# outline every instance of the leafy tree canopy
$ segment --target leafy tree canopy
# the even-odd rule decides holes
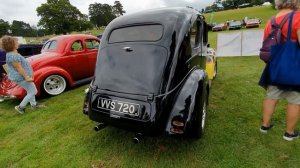
[[[113,11],[116,16],[119,16],[125,14],[123,13],[127,13],[123,10],[123,5],[119,2],[121,1],[115,1],[113,6],[113,10],[115,11]]]
[[[10,27],[9,23],[1,19],[0,20],[0,37],[7,34]]]
[[[22,21],[13,20],[11,27],[11,31],[12,35],[17,36],[31,36],[32,30],[31,26],[29,24]]]
[[[47,0],[47,3],[45,3],[40,6],[36,9],[38,14],[41,18],[38,24],[38,25],[43,27],[52,33],[59,34],[74,31],[81,31],[80,19],[84,18],[84,16],[76,7],[71,5],[69,1],[70,0]]]
[[[105,26],[109,24],[113,19],[124,14],[125,12],[122,5],[119,1],[115,1],[114,5],[112,6],[111,6],[107,4],[103,4],[95,2],[94,4],[90,4],[89,7],[89,11],[90,21],[97,27],[101,26]]]
[[[2,19],[0,19],[0,37],[2,37],[4,35],[20,36],[33,37],[38,36],[42,36],[47,35],[47,31],[46,33],[45,30],[41,29],[39,29],[35,26],[30,26],[29,24],[22,21],[13,20],[12,24],[10,26],[9,22],[5,21]]]

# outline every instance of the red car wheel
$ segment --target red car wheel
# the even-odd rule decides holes
[[[43,84],[43,88],[46,93],[50,95],[54,95],[52,96],[58,95],[65,91],[67,84],[65,78],[59,75],[52,75],[48,76],[44,81]]]

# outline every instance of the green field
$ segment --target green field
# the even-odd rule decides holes
[[[23,116],[15,112],[13,108],[19,101],[7,101],[0,104],[0,168],[13,167],[70,167],[117,168],[121,167],[136,168],[144,167],[149,168],[179,168],[186,167],[199,168],[203,167],[216,168],[227,168],[237,167],[252,168],[268,167],[272,168],[291,167],[300,167],[300,140],[289,142],[282,139],[285,127],[285,108],[286,102],[281,102],[274,116],[275,127],[267,134],[262,134],[259,130],[261,119],[261,103],[264,97],[264,90],[256,85],[264,64],[256,57],[233,57],[231,58],[218,58],[219,72],[216,79],[213,83],[210,96],[206,131],[202,139],[197,140],[164,136],[154,137],[145,137],[141,143],[137,145],[132,143],[131,139],[134,133],[110,127],[98,132],[93,131],[93,127],[96,123],[89,120],[82,112],[82,105],[84,97],[84,90],[88,85],[70,90],[58,96],[40,99],[37,100],[46,105],[46,109],[33,111],[29,108]]]
[[[277,12],[277,11],[270,6],[257,6],[253,7],[245,8],[230,10],[228,10],[206,14],[205,15],[206,18],[208,23],[212,22],[223,23],[227,21],[228,20],[241,20],[245,18],[245,17],[252,18],[261,18],[262,20],[261,28],[262,27],[264,27],[267,21],[273,17]]]
[[[251,18],[260,18],[262,19],[262,23],[261,23],[259,28],[254,28],[255,29],[263,29],[265,26],[268,20],[278,12],[275,10],[270,6],[255,6],[257,7],[252,7],[239,9],[216,12],[208,14],[205,14],[206,20],[209,24],[210,21],[219,23],[223,23],[227,21],[228,20],[241,20],[246,17]],[[209,32],[209,42],[213,48],[217,48],[217,36],[218,32]],[[239,30],[225,30],[227,31],[222,31],[222,33],[227,32],[229,33],[235,31],[241,31]],[[249,29],[243,28],[240,30],[253,30],[253,28]]]

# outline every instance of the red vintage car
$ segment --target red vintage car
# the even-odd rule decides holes
[[[260,22],[259,21],[258,19],[250,19],[246,21],[246,25],[245,26],[246,28],[250,28],[259,27]]]
[[[227,29],[227,24],[225,23],[220,23],[222,24],[215,25],[212,29],[212,31],[222,31]]]
[[[62,35],[49,39],[44,45],[42,49],[41,54],[35,55],[27,58],[31,64],[34,72],[34,82],[38,90],[38,95],[45,93],[53,96],[58,95],[65,91],[69,87],[71,87],[91,81],[94,74],[95,65],[100,41],[97,37],[89,35]],[[26,95],[26,91],[22,88],[4,77],[0,84],[0,96],[6,98],[14,98],[21,99]]]

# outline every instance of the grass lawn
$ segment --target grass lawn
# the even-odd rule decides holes
[[[227,21],[228,20],[241,20],[245,18],[245,17],[252,18],[260,18],[262,19],[262,23],[260,26],[260,27],[264,27],[268,20],[272,18],[277,12],[277,11],[270,6],[257,6],[253,7],[243,8],[240,9],[228,10],[217,12],[206,14],[205,15],[206,18],[208,23],[212,22],[223,23]]]
[[[286,102],[281,102],[274,116],[275,127],[267,134],[262,134],[259,130],[261,118],[261,103],[264,97],[264,90],[258,86],[257,82],[264,65],[257,57],[235,57],[233,58],[218,58],[219,70],[218,75],[212,86],[211,92],[206,131],[202,139],[196,140],[163,136],[155,137],[145,137],[140,144],[136,145],[131,142],[134,133],[110,127],[98,132],[93,131],[94,122],[90,121],[82,112],[82,105],[84,97],[83,91],[87,86],[78,87],[55,97],[38,99],[41,103],[45,104],[47,108],[34,111],[29,109],[22,115],[16,113],[13,109],[19,101],[7,101],[0,104],[0,167],[92,167],[97,168],[132,167],[144,167],[148,168],[157,167],[161,168],[172,167],[178,168],[185,167],[213,167],[247,167],[298,167],[300,163],[300,139],[290,142],[284,141],[282,137],[285,127],[285,108]]]

